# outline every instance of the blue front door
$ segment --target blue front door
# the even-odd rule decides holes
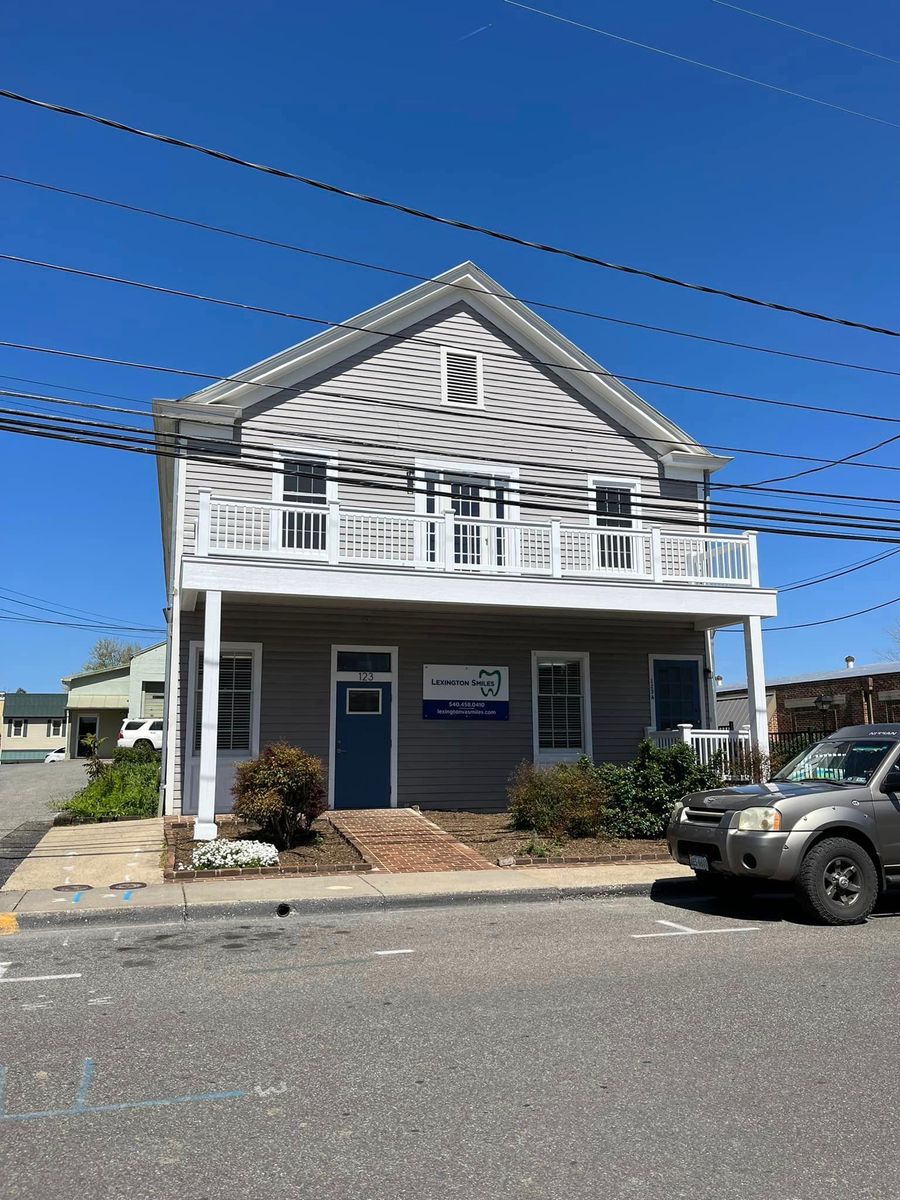
[[[656,658],[653,665],[654,698],[655,702],[655,728],[659,730],[670,730],[683,723],[688,723],[696,727],[703,727],[700,682],[700,667],[697,660],[677,659],[668,660]]]
[[[391,803],[391,723],[392,687],[391,682],[349,682],[338,680],[336,686],[334,786],[334,807],[338,809],[388,807]]]

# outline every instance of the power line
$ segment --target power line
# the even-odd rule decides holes
[[[868,607],[863,609],[833,617],[814,621],[782,626],[764,626],[762,631],[767,632],[797,630],[836,623],[873,612],[895,604],[900,603],[900,595],[891,599]]]
[[[15,175],[0,173],[0,180],[88,201],[113,208],[223,235],[228,237],[410,280],[417,282],[438,284],[466,292],[506,299],[512,298],[528,306],[646,331],[693,340],[724,347],[896,378],[900,376],[900,371],[760,345],[632,320],[543,300],[517,296],[507,292],[472,288],[468,285],[449,281],[351,257],[344,256],[193,219]]]
[[[839,465],[866,465],[864,464],[853,464],[854,460],[900,440],[900,433],[881,440],[871,445],[846,455],[832,463],[812,467],[784,475],[768,478],[757,482],[757,486],[789,481],[823,471]]]
[[[141,634],[158,634],[166,632],[164,628],[135,628],[119,626],[112,626],[95,623],[80,623],[27,616],[3,615],[13,610],[0,609],[0,621],[53,626],[110,633],[127,633],[137,636]]]
[[[788,516],[783,507],[742,504],[738,505],[716,502],[716,509],[722,513],[740,514],[752,522],[759,513],[767,514],[764,519],[780,521],[793,520],[802,524],[837,524],[849,526],[878,528],[893,527],[896,521],[878,517],[869,517],[870,527],[862,518],[829,512],[814,513],[796,509]],[[525,487],[516,481],[508,486],[507,494],[583,500],[584,489],[552,480]],[[696,498],[658,497],[643,494],[638,504],[644,514],[675,510],[693,521],[697,519],[698,503]],[[75,426],[136,435],[144,439],[151,437],[150,432],[131,425],[90,420],[81,417],[69,418],[56,414],[37,413],[39,417],[56,421],[67,429]],[[241,444],[242,453],[254,461],[263,462],[268,471],[284,470],[272,465],[271,444],[244,440]],[[402,450],[416,450],[417,446],[395,443],[389,446],[332,435],[328,440],[335,445],[386,449],[395,453]],[[191,445],[208,444],[221,453],[233,453],[235,444],[227,439],[191,434],[185,437]],[[407,460],[389,460],[368,457],[357,461],[364,466],[387,467],[395,471],[406,471],[410,465]],[[297,438],[319,440],[319,435],[276,428],[276,434],[296,443]],[[20,409],[0,408],[0,414],[16,417],[32,417]],[[353,470],[343,461],[333,477],[341,478],[343,472]],[[178,443],[179,434],[156,434],[157,438],[165,437],[174,443]],[[56,398],[28,394],[33,399],[54,403]],[[543,463],[550,470],[559,471],[563,463]],[[510,466],[535,467],[536,463],[510,462]],[[600,469],[581,464],[580,470]],[[465,455],[476,462],[480,461],[477,455]],[[0,396],[11,394],[6,390],[0,389]],[[635,479],[634,472],[625,478]],[[564,464],[570,470],[574,464]]]
[[[41,425],[33,415],[27,413],[28,421],[0,415],[0,430],[23,435],[147,454],[156,457],[182,458],[219,465],[225,464],[234,469],[254,470],[271,475],[281,470],[269,460],[258,462],[205,452],[187,451],[180,448],[167,450],[134,436],[94,429],[74,429],[64,425],[65,433],[52,425]],[[895,530],[885,524],[868,524],[858,521],[850,523],[845,517],[837,520],[793,518],[794,524],[835,525],[837,531],[816,529],[782,529],[776,522],[793,519],[771,516],[776,525],[757,525],[757,532],[796,536],[898,544],[900,538],[883,536]],[[338,471],[337,476],[374,490],[409,493],[422,490],[404,482],[395,484],[354,478],[346,472],[342,475]],[[585,515],[583,503],[575,506],[544,502],[538,503],[519,499],[518,508]],[[658,525],[675,525],[682,530],[702,518],[698,511],[693,519],[682,511],[680,517],[655,516]],[[704,519],[703,528],[742,530],[749,523]],[[518,495],[544,495],[548,493],[520,489]],[[870,529],[877,532],[860,532]],[[403,464],[391,464],[399,468]]]
[[[872,58],[896,65],[900,65],[900,59],[894,58],[864,47],[828,36],[787,22],[753,10],[742,7],[727,0],[711,0],[716,4],[799,33],[866,55]]]
[[[43,603],[35,603],[40,597],[31,597],[31,602],[24,599],[17,599],[18,596],[27,596],[27,593],[16,592],[11,589],[0,588],[0,600],[24,607],[55,613],[56,615],[68,617],[77,614],[94,617],[113,622],[119,621],[120,618],[110,617],[106,614],[101,614],[87,610],[74,609],[67,606],[58,607],[51,602]]]
[[[883,561],[900,553],[900,549],[883,552],[876,556],[850,564],[843,568],[832,572],[798,581],[778,588],[779,593],[784,593],[803,589],[840,578]]]
[[[643,49],[659,55],[772,91],[895,129],[900,129],[900,123],[803,93],[735,72],[703,61],[682,55],[569,18],[553,12],[522,3],[518,0],[503,0],[506,4],[583,30],[592,32],[624,44]]]
[[[344,322],[330,321],[319,317],[196,293],[103,273],[0,252],[0,260],[129,287],[153,293],[201,302],[223,307],[307,323],[331,329],[344,329],[373,336],[436,347],[449,346],[453,348],[451,343]],[[571,365],[533,358],[523,360],[520,356],[484,351],[482,357],[519,362],[526,361],[531,365],[607,379],[660,387],[700,395],[740,400],[796,410],[817,412],[879,422],[900,424],[900,418],[820,405],[811,405],[798,402],[607,371],[597,368]],[[266,387],[257,381],[253,386]]]
[[[811,319],[899,338],[900,331],[749,296],[728,290],[686,281],[672,276],[609,261],[584,253],[530,240],[513,234],[453,218],[446,217],[401,203],[362,193],[284,169],[243,159],[229,153],[172,136],[140,129],[114,119],[32,97],[6,89],[0,89],[0,98],[90,122],[141,138],[191,151],[221,161],[276,177],[293,181],[329,194],[390,210],[440,225],[474,233],[508,243],[680,288]]]

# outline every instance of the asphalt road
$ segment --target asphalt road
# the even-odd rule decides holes
[[[504,1198],[814,1198],[834,1194],[882,1198],[900,1187],[896,1142],[898,1079],[895,1022],[900,921],[888,908],[863,927],[835,930],[804,925],[789,905],[775,897],[756,901],[743,915],[718,911],[687,884],[668,897],[426,909],[260,922],[17,934],[0,941],[0,1059],[7,1069],[5,1107],[0,1106],[0,1175],[3,1197],[52,1200],[186,1196],[417,1200]]]

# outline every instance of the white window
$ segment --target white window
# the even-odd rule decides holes
[[[533,701],[534,755],[536,761],[571,761],[585,754],[591,756],[589,661],[588,653],[567,653],[533,652]]]
[[[8,736],[13,737],[26,737],[28,732],[28,722],[26,718],[13,718],[8,721]]]
[[[638,501],[640,481],[618,478],[593,477],[590,481],[590,501],[592,521],[598,528],[609,531],[598,536],[598,548],[599,566],[612,572],[630,572],[634,569],[636,548],[631,534],[615,532],[619,530],[635,530],[640,528]]]
[[[283,498],[285,502],[308,504],[326,504],[328,497],[328,464],[324,459],[310,458],[288,458],[283,461]]]
[[[337,500],[337,484],[334,461],[321,454],[307,455],[291,454],[281,460],[275,480],[275,499],[289,506],[297,506],[296,510],[287,506],[280,515],[280,537],[282,549],[310,551],[323,558],[327,552],[327,503]]]
[[[251,752],[252,743],[254,704],[254,657],[251,651],[222,652],[220,660],[218,706],[218,749],[224,751]],[[193,747],[195,755],[200,753],[202,717],[203,664],[202,647],[197,649],[197,665],[195,678]]]
[[[47,723],[47,736],[52,737],[59,737],[63,734],[65,722],[63,718],[51,718]]]
[[[441,352],[441,403],[470,407],[482,407],[484,402],[482,357],[479,353],[442,347]]]

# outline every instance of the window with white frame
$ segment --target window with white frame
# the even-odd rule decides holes
[[[588,656],[584,654],[565,655],[537,654],[534,662],[535,694],[534,699],[537,753],[540,758],[573,758],[589,752],[590,740],[587,734],[587,684]]]
[[[251,651],[223,652],[220,658],[218,706],[218,749],[226,751],[250,752],[252,748],[252,736],[254,701],[254,657]],[[200,750],[202,719],[203,660],[202,647],[198,647],[194,705],[194,725],[193,748],[196,755]]]
[[[482,357],[480,353],[448,347],[441,347],[441,403],[468,407],[482,407],[484,402]]]
[[[50,718],[47,723],[47,737],[59,737],[63,734],[65,722],[63,718]]]
[[[27,736],[28,730],[28,720],[25,718],[13,718],[8,721],[7,734],[11,737],[23,737]]]
[[[612,571],[633,571],[635,559],[633,540],[629,534],[613,532],[617,530],[633,530],[639,527],[637,508],[638,482],[599,478],[591,479],[591,496],[592,514],[595,525],[606,531],[598,538],[599,566]]]
[[[300,511],[284,510],[281,517],[282,537],[282,547],[286,549],[325,552],[327,548],[327,515],[325,508],[329,498],[328,460],[316,457],[293,457],[282,460],[282,498],[285,504],[304,506]]]

